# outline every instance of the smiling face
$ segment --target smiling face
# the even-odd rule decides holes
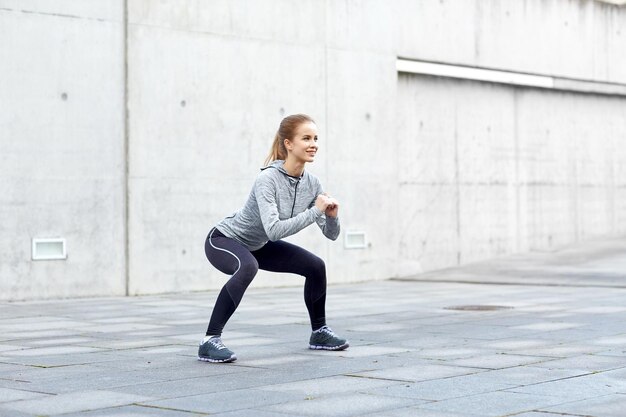
[[[318,148],[317,139],[318,141],[318,133],[315,123],[310,122],[306,122],[299,125],[292,140],[286,139],[285,142],[285,146],[289,153],[289,157],[294,158],[295,162],[313,162]]]

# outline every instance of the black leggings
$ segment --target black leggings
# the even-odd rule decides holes
[[[218,229],[213,228],[207,237],[205,244],[205,254],[212,265],[225,274],[232,275],[219,293],[207,330],[206,335],[221,335],[223,328],[240,303],[244,293],[259,269],[275,272],[283,272],[294,273],[305,277],[304,292],[304,298],[313,331],[325,326],[326,271],[324,261],[315,255],[293,244],[282,241],[269,242],[258,250],[250,251],[236,241],[223,235]]]

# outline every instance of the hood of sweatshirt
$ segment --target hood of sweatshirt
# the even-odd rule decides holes
[[[301,179],[304,175],[304,170],[302,174],[300,177],[290,175],[284,168],[284,165],[285,161],[283,160],[275,160],[265,167],[261,168],[261,171],[271,168],[277,169],[279,171],[285,175],[291,178],[296,179]]]

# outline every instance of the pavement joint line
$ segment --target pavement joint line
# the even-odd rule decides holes
[[[501,417],[506,417],[518,415],[527,412],[531,412],[548,413],[558,415],[582,417],[598,417],[598,414],[593,415],[587,414],[581,414],[565,412],[563,413],[544,411],[540,408],[537,409],[529,410],[521,412],[517,412],[513,414],[505,415]],[[592,399],[597,398],[601,398],[613,395],[615,394],[605,394],[581,400],[579,399],[574,400],[570,400],[560,403],[554,405],[563,405],[575,403]]]
[[[586,376],[593,375],[601,373],[602,372],[589,372],[583,374],[553,379],[536,382],[531,383],[527,384],[521,384],[516,388],[523,387],[528,387],[536,385],[540,385],[546,383],[572,379]],[[502,390],[506,390],[510,388],[506,388]],[[605,372],[607,371],[602,371]]]
[[[565,358],[562,356],[540,355],[532,354],[520,353],[513,351],[510,352],[499,352],[495,353],[498,355],[521,356],[530,357],[545,358],[548,360],[540,360],[536,362],[525,364],[527,366],[532,365],[537,363],[541,363],[548,362],[552,360],[557,360]]]
[[[410,383],[415,383],[415,381],[410,380],[398,379],[390,378],[376,377],[364,375],[348,374],[342,374],[342,375],[347,377],[364,379],[373,380],[391,381],[395,382]],[[376,371],[374,370],[364,370],[360,372],[367,372]]]
[[[547,411],[543,411],[540,409],[533,409],[535,410],[531,410],[531,412],[535,412],[557,416],[578,417],[596,417],[594,416],[585,414],[585,415],[581,414],[563,413],[553,412]],[[503,417],[514,416],[519,415],[527,412],[528,411],[524,411],[524,412],[512,414]]]
[[[147,408],[154,409],[170,411],[175,411],[204,416],[209,415],[210,415],[210,413],[206,413],[186,410],[169,407],[160,406],[141,403],[131,403],[133,404],[128,404],[124,406],[131,405]],[[111,408],[120,408],[118,407],[108,407]],[[183,397],[177,397],[180,398],[185,398]]]
[[[33,390],[26,389],[20,388],[10,388],[17,391],[21,391],[25,392],[42,394],[51,396],[55,396],[58,395],[58,394],[50,392]],[[20,381],[23,382],[31,383],[30,381]],[[1,402],[0,404],[1,406]]]
[[[31,381],[25,380],[14,379],[6,378],[0,378],[0,381],[18,382],[25,383],[31,383]]]
[[[531,283],[515,282],[493,281],[486,282],[465,280],[443,280],[420,278],[390,278],[389,281],[406,282],[423,282],[443,284],[449,283],[454,284],[485,285],[490,285],[499,286],[497,285],[510,286],[537,287],[553,287],[576,288],[609,288],[626,289],[626,285],[607,284],[603,285],[599,284],[574,284],[552,283]]]

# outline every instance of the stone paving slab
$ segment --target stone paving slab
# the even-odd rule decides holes
[[[443,364],[436,364],[424,362],[417,365],[411,365],[357,373],[351,375],[363,378],[375,378],[384,379],[407,382],[416,382],[464,375],[468,375],[483,372],[484,369],[465,367],[451,366]]]
[[[404,384],[400,381],[385,380],[379,379],[360,378],[341,375],[315,379],[292,382],[290,383],[269,385],[262,388],[267,391],[286,392],[300,394],[306,398],[313,398],[322,396],[348,392],[369,390],[376,388],[394,386]]]
[[[0,358],[0,362],[22,365],[39,368],[48,368],[87,364],[119,360],[120,355],[111,355],[104,351],[101,351],[96,354],[92,353],[88,353],[54,354],[42,356],[25,356],[17,355],[17,356],[5,354]]]
[[[29,391],[16,389],[0,388],[0,403],[7,402],[22,400],[38,398],[44,397],[47,395],[45,394]]]
[[[554,381],[563,379],[568,380],[572,378],[592,374],[589,371],[580,369],[550,369],[531,366],[523,366],[507,368],[495,370],[490,370],[480,374],[480,375],[490,379],[494,384],[501,383],[513,384],[520,387]]]
[[[365,391],[370,394],[398,397],[419,399],[427,401],[437,401],[467,396],[511,388],[517,385],[504,380],[500,381],[494,379],[492,375],[484,375],[484,373],[474,374],[429,380],[411,384],[404,383],[396,384],[388,384],[382,387]]]
[[[240,390],[232,390],[224,392],[215,392],[156,401],[145,402],[142,404],[153,407],[190,412],[203,412],[211,414],[216,414],[222,412],[240,410],[254,407],[256,408],[265,406],[306,399],[300,393],[280,392],[272,392],[260,389],[244,389]]]
[[[523,412],[559,405],[566,401],[560,397],[548,395],[537,395],[520,393],[495,391],[495,392],[482,393],[459,398],[447,399],[435,402],[431,402],[420,406],[420,408],[438,411],[462,413],[466,410],[479,410],[482,417],[492,417],[513,415]]]
[[[62,417],[196,417],[207,416],[210,414],[202,413],[195,413],[191,414],[185,411],[181,411],[162,409],[137,405],[129,405],[125,406],[113,407],[90,411],[83,411],[75,413],[63,414]]]
[[[579,401],[575,401],[548,407],[543,407],[541,411],[559,415],[568,413],[573,415],[580,416],[619,417],[624,417],[626,406],[626,395],[620,394],[615,394]]]
[[[151,398],[116,392],[101,390],[95,391],[77,391],[67,394],[53,395],[41,398],[18,401],[4,402],[1,407],[10,410],[14,410],[37,415],[55,415],[66,414],[72,412],[81,411],[134,403],[148,400]]]
[[[569,286],[600,286],[610,288],[618,287],[626,289],[626,240],[622,238],[614,238],[574,244],[556,251],[513,255],[478,263],[461,268],[451,268],[444,271],[437,271],[401,278],[405,280],[464,282],[502,284]]]
[[[493,416],[552,417],[556,416],[625,417],[626,403],[626,278],[619,279],[626,256],[626,247],[621,240],[601,244],[594,243],[587,254],[582,246],[560,254],[525,255],[429,274],[427,279],[373,282],[329,287],[327,315],[333,328],[350,339],[351,349],[341,352],[311,351],[306,347],[310,331],[299,287],[271,289],[251,288],[224,333],[224,340],[240,359],[233,364],[208,364],[196,360],[197,345],[202,336],[217,292],[0,303],[0,417],[58,416],[175,417],[202,415],[229,417],[362,416],[377,417],[488,417]],[[463,306],[507,307],[495,310],[464,310]],[[458,276],[472,276],[475,282],[454,282]],[[505,286],[498,283],[496,277],[509,277]],[[569,273],[575,274],[570,286],[565,276]],[[600,273],[600,281],[594,281],[593,273]]]
[[[594,373],[576,377],[554,381],[540,383],[529,386],[518,387],[502,390],[506,392],[514,392],[541,395],[547,393],[553,393],[554,396],[561,397],[567,400],[573,401],[593,398],[605,396],[609,393],[617,394],[622,392],[626,392],[626,380],[619,379],[605,373],[598,374]]]
[[[595,354],[586,354],[549,361],[537,364],[534,365],[540,367],[545,367],[549,369],[569,369],[573,368],[580,369],[584,369],[593,372],[609,371],[610,370],[622,368],[626,366],[626,362],[623,357],[611,356],[603,356]]]
[[[324,396],[320,398],[313,398],[303,401],[294,401],[262,408],[266,410],[289,413],[301,416],[322,416],[332,417],[359,416],[378,411],[386,411],[413,405],[424,403],[424,401],[412,399],[404,399],[358,393],[347,393],[328,396]]]
[[[412,407],[408,407],[406,408],[402,408],[391,410],[386,410],[382,412],[377,412],[370,414],[366,414],[367,417],[483,417],[479,414],[474,414],[467,411],[460,413],[444,412],[440,411],[426,410],[422,408]],[[551,416],[543,416],[546,417],[557,417],[553,415]]]

